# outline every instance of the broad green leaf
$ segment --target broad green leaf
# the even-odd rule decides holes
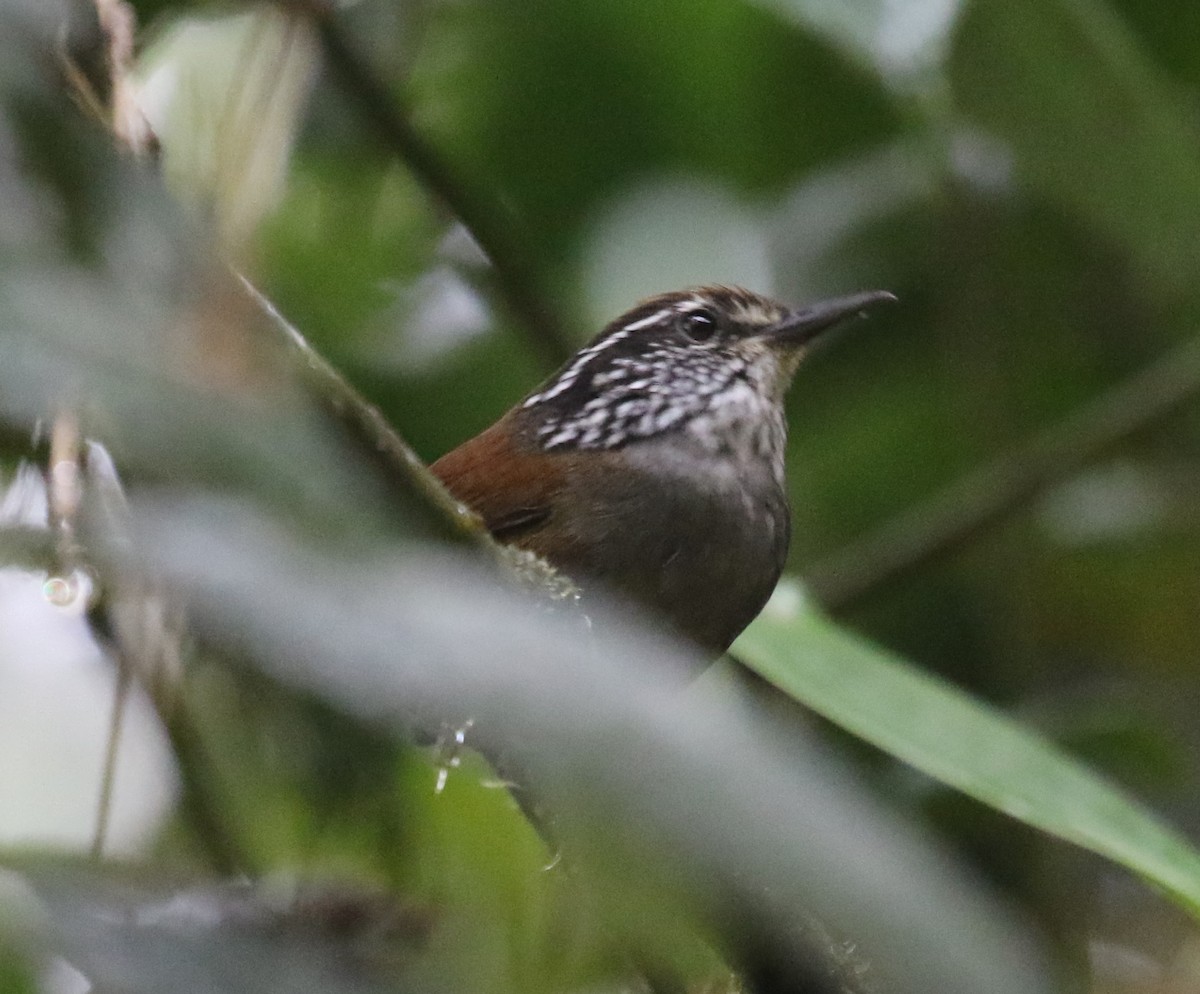
[[[765,612],[736,643],[734,653],[775,686],[828,719],[931,776],[1023,822],[1109,858],[1158,885],[1196,917],[1200,917],[1200,855],[1188,841],[1131,798],[1044,739],[995,710],[886,651],[844,631],[807,606],[797,587],[784,585]]]

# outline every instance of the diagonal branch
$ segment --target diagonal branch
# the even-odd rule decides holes
[[[842,609],[948,552],[1027,502],[1051,483],[1064,478],[1125,437],[1168,415],[1200,390],[1200,337],[1186,342],[1036,436],[1025,448],[1001,457],[956,481],[928,502],[904,512],[815,567],[807,576],[807,582],[817,600],[828,609]]]
[[[481,521],[450,496],[404,439],[390,424],[381,411],[358,392],[307,340],[257,287],[244,276],[235,273],[235,277],[258,308],[274,324],[297,363],[298,368],[308,387],[326,408],[353,431],[382,462],[389,473],[402,480],[404,492],[415,492],[433,512],[430,520],[448,540],[470,542],[494,552],[495,547]]]
[[[531,261],[511,233],[512,219],[504,216],[501,206],[457,173],[436,147],[415,129],[383,81],[368,68],[362,55],[355,51],[329,11],[319,8],[311,13],[328,66],[344,92],[349,96],[374,132],[413,173],[466,227],[492,263],[497,289],[540,358],[551,367],[559,365],[573,350],[561,324],[541,294]]]

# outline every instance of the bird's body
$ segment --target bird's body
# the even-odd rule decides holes
[[[681,634],[712,653],[722,652],[763,607],[782,571],[789,543],[789,517],[784,487],[784,395],[811,336],[890,294],[865,294],[798,311],[738,288],[708,287],[662,295],[645,302],[615,321],[550,379],[488,429],[437,461],[431,468],[455,497],[479,514],[496,538],[536,553],[586,588],[595,583],[660,617]]]

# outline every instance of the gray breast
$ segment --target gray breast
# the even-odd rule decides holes
[[[564,523],[577,540],[575,561],[561,564],[569,573],[594,579],[670,622],[680,632],[711,651],[723,651],[765,604],[782,570],[790,536],[787,503],[769,458],[733,459],[694,448],[677,435],[665,441],[649,440],[622,450],[627,464],[601,486],[571,482],[573,517]]]

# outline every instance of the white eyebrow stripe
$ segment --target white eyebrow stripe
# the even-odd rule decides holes
[[[625,332],[633,332],[656,323],[666,316],[672,313],[676,309],[673,307],[666,307],[644,318],[625,326],[622,330]]]
[[[592,358],[628,336],[630,328],[623,328],[604,339],[578,352],[573,361],[554,383],[545,390],[529,397],[522,405],[523,409],[558,396],[572,387]]]
[[[569,389],[574,383],[577,377],[573,375],[565,375],[549,389],[541,393],[534,395],[527,399],[522,406],[525,408],[532,406],[536,403],[547,400],[559,395]]]

